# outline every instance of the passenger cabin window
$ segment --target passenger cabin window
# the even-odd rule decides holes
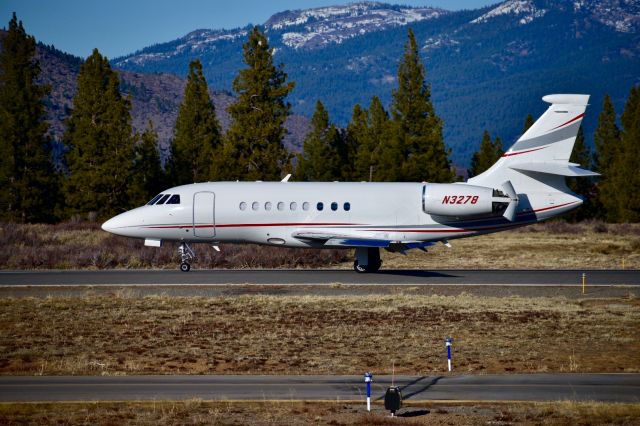
[[[338,208],[338,203],[336,202],[332,202],[331,205],[331,209],[332,211],[336,211]]]
[[[265,209],[266,211],[270,211],[272,207],[272,203],[270,202],[266,202],[265,205]]]
[[[147,205],[153,205],[157,200],[161,198],[164,194],[158,194],[147,203]]]
[[[178,194],[173,194],[166,203],[167,204],[180,204],[180,195]]]
[[[259,207],[259,203],[257,202],[253,202],[252,205],[252,210],[257,211]]]
[[[290,210],[295,211],[297,208],[297,203],[295,202],[291,202],[290,205]]]
[[[277,208],[279,211],[283,211],[284,209],[284,202],[278,202],[277,207]]]
[[[239,205],[240,210],[244,211],[245,209],[246,211],[247,206],[246,202],[241,202]]]
[[[310,205],[309,202],[303,202],[302,207],[304,211],[308,211],[310,209]]]
[[[345,202],[344,205],[344,210],[346,211],[350,211],[350,209],[351,207],[349,202]]]
[[[322,211],[324,207],[323,203],[322,202],[318,202],[317,205],[317,209],[318,211]]]
[[[156,205],[160,205],[165,203],[170,196],[170,194],[166,194],[161,198],[159,200],[156,204]]]

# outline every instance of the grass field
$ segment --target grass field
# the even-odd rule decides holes
[[[637,425],[640,420],[640,404],[586,403],[561,402],[557,403],[487,404],[457,404],[441,403],[406,405],[399,413],[399,417],[390,418],[381,406],[373,405],[371,414],[366,412],[362,404],[306,402],[208,402],[197,400],[192,400],[184,402],[79,403],[0,404],[0,424],[55,424],[76,425],[80,424],[103,425],[125,424],[140,425],[195,425],[206,424],[229,425],[299,425],[304,424],[327,425],[507,425],[515,424],[528,425]]]
[[[425,375],[443,372],[446,364],[443,340],[447,335],[454,338],[453,356],[455,371],[461,373],[546,372],[640,372],[640,302],[631,291],[624,297],[601,299],[568,299],[561,297],[481,297],[464,293],[456,296],[422,295],[410,286],[388,295],[303,296],[253,295],[213,297],[134,296],[125,290],[109,295],[95,296],[89,291],[84,297],[0,298],[0,375],[67,374],[352,374],[373,370],[376,374],[390,374],[392,361],[398,374]]]
[[[414,250],[408,256],[382,252],[384,268],[434,269],[439,268],[548,268],[552,269],[573,268],[640,268],[640,224],[605,224],[601,222],[587,222],[575,224],[554,221],[505,232],[465,239],[452,240],[452,249],[439,244],[429,249],[429,254]],[[92,269],[115,268],[177,268],[177,244],[168,243],[161,248],[144,247],[142,241],[111,235],[101,230],[98,224],[27,225],[10,223],[0,223],[0,269]],[[194,246],[197,252],[196,268],[313,268],[321,267],[352,268],[353,250],[325,250],[291,249],[263,246],[223,245],[220,253],[203,244]]]

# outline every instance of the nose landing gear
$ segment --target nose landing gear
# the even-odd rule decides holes
[[[376,272],[380,269],[381,264],[379,248],[373,247],[363,247],[361,248],[356,248],[355,254],[356,258],[354,262],[354,270],[359,273],[363,273]]]
[[[189,272],[191,267],[190,265],[191,261],[195,258],[195,253],[187,243],[181,243],[178,249],[178,252],[181,257],[180,270],[183,272]]]

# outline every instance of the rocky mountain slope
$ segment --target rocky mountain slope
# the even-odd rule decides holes
[[[131,113],[134,130],[142,133],[151,119],[159,137],[159,146],[164,158],[168,153],[179,106],[182,100],[186,82],[183,78],[172,74],[160,73],[149,74],[120,70],[121,90],[125,95],[130,97],[132,106]],[[64,131],[64,120],[68,117],[73,105],[73,100],[77,87],[77,75],[83,60],[50,47],[39,44],[37,48],[37,56],[41,69],[40,83],[50,85],[51,91],[45,102],[47,119],[50,125],[50,135],[57,141],[61,141]],[[308,130],[309,120],[300,116],[291,116],[286,124],[290,134],[285,138],[285,143],[290,150],[296,152],[301,150],[301,142]],[[210,89],[210,94],[214,103],[222,128],[226,131],[230,124],[230,117],[226,110],[233,101],[233,97],[229,93]]]

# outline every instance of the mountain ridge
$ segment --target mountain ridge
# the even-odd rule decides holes
[[[293,152],[300,151],[316,99],[322,100],[336,123],[345,127],[356,102],[367,108],[372,95],[379,96],[386,107],[390,105],[409,20],[419,42],[436,111],[444,120],[445,141],[452,150],[452,159],[457,166],[466,166],[478,146],[484,129],[501,138],[506,149],[518,137],[526,114],[538,115],[547,107],[539,98],[555,91],[593,94],[583,125],[589,142],[595,128],[604,93],[610,93],[619,114],[631,87],[640,82],[640,0],[579,0],[574,1],[528,0],[509,0],[485,8],[453,12],[435,8],[419,8],[367,2],[341,6],[279,12],[267,20],[264,27],[274,51],[276,63],[281,62],[296,86],[289,98],[295,114],[286,122],[290,133],[284,143]],[[229,89],[232,81],[242,67],[242,47],[248,27],[228,30],[195,30],[176,40],[147,47],[125,57],[111,60],[121,77],[121,91],[132,98],[132,120],[135,131],[142,131],[151,119],[159,135],[159,145],[166,158],[183,92],[188,62],[196,58],[202,61],[218,116],[225,130],[231,121],[225,109],[234,101]],[[39,43],[38,53],[43,71],[41,81],[52,86],[52,94],[45,100],[53,138],[61,141],[64,119],[68,116],[75,91],[75,78],[82,60]],[[284,34],[304,31],[315,32],[303,46],[284,44]],[[391,21],[381,25],[383,18]]]
[[[501,137],[507,146],[519,136],[526,114],[540,114],[546,106],[539,100],[543,95],[555,92],[592,93],[592,106],[584,123],[588,139],[595,129],[598,110],[605,92],[611,95],[619,112],[631,86],[640,82],[640,0],[563,0],[509,0],[485,8],[452,12],[434,8],[418,8],[369,2],[276,13],[262,25],[269,38],[277,62],[281,62],[296,86],[289,98],[295,113],[309,117],[317,99],[323,101],[334,121],[344,127],[349,120],[353,106],[358,103],[366,107],[373,95],[379,96],[387,108],[391,103],[391,93],[396,83],[397,67],[406,38],[406,28],[410,23],[419,41],[436,111],[444,120],[445,141],[451,149],[454,162],[466,165],[479,144],[484,128]],[[174,41],[145,48],[134,54],[112,60],[115,67],[142,72],[160,71],[185,74],[189,60],[197,57],[202,61],[207,79],[217,90],[229,90],[235,73],[242,67],[241,47],[247,27],[231,30],[199,30]]]

